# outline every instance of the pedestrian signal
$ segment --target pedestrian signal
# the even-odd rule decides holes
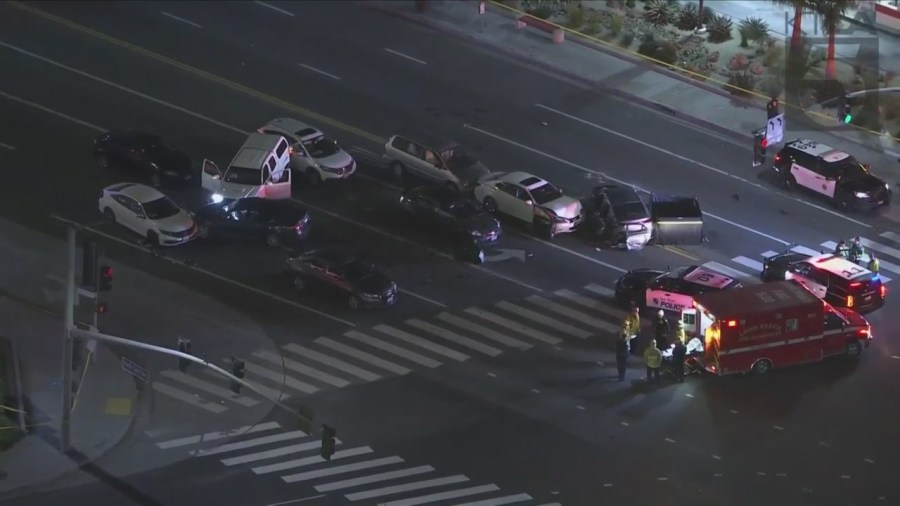
[[[335,453],[336,439],[336,430],[330,426],[322,424],[321,457],[326,460],[330,460],[332,455]]]

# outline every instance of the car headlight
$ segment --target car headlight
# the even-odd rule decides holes
[[[886,182],[884,186],[886,190],[890,191],[890,185],[887,183]]]
[[[866,192],[855,192],[854,194],[856,198],[863,199],[868,197],[870,195]]]
[[[212,203],[216,203],[216,204],[220,203],[224,200],[224,196],[222,194],[216,193],[211,194],[211,199]]]

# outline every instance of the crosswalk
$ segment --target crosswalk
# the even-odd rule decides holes
[[[241,357],[245,365],[245,379],[269,398],[284,400],[405,375],[417,370],[433,369],[448,363],[466,362],[474,357],[491,358],[513,351],[524,351],[541,345],[559,345],[568,340],[584,340],[595,335],[606,335],[618,332],[625,313],[613,304],[613,290],[600,285],[590,284],[578,290],[562,290],[513,302],[501,301],[491,306],[470,307],[368,328],[350,330],[338,336],[321,336],[305,344],[290,343],[276,349],[258,350]],[[230,409],[252,408],[268,401],[255,393],[244,389],[239,395],[231,391],[227,380],[210,370],[192,366],[185,373],[176,369],[160,371],[153,379],[152,388],[158,394],[214,414],[220,414]],[[228,368],[230,363],[224,359],[219,365]]]
[[[533,497],[526,493],[506,494],[495,484],[476,484],[465,474],[444,474],[431,465],[415,465],[396,455],[380,456],[369,446],[345,446],[343,441],[336,440],[336,450],[329,462],[320,456],[321,440],[298,430],[285,430],[276,422],[264,422],[256,425],[239,427],[229,431],[199,434],[155,442],[156,447],[165,451],[179,451],[194,458],[213,458],[230,470],[243,466],[257,476],[278,476],[283,483],[310,487],[320,494],[335,493],[342,494],[347,501],[384,506],[416,506],[437,503],[461,506],[492,506],[537,504]],[[541,506],[561,506],[555,503]]]
[[[866,252],[874,250],[879,262],[881,282],[887,283],[891,281],[890,275],[895,274],[900,276],[900,234],[887,231],[879,234],[879,240],[873,240],[861,237],[860,242]],[[781,252],[769,250],[761,252],[754,258],[743,256],[732,257],[729,266],[719,262],[705,262],[703,265],[711,269],[747,283],[759,282],[759,276],[763,267],[762,261]],[[833,251],[837,245],[836,241],[826,241],[819,244],[818,248],[812,248],[801,245],[791,246],[789,250],[808,255],[817,255],[823,252],[829,253]],[[863,255],[862,262],[868,262],[868,253]]]

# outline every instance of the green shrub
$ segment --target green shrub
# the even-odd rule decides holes
[[[554,12],[550,6],[546,5],[541,5],[537,7],[530,9],[526,9],[526,13],[537,18],[546,20],[552,16]]]
[[[638,49],[638,53],[652,59],[656,62],[660,62],[671,65],[677,61],[677,49],[674,43],[669,41],[661,41],[651,38],[642,42]]]
[[[583,31],[589,35],[596,35],[600,33],[603,29],[602,22],[602,17],[598,11],[591,10],[588,14],[585,27]]]
[[[739,23],[739,30],[741,31],[742,37],[746,37],[746,39],[761,45],[769,38],[769,26],[767,22],[760,18],[752,17],[748,17]]]
[[[577,6],[567,11],[567,26],[572,29],[577,30],[584,26],[587,18],[584,8]]]
[[[670,24],[677,19],[678,13],[678,9],[666,0],[648,0],[644,6],[644,19],[653,24],[659,26],[665,26]]]
[[[742,96],[747,96],[755,89],[757,82],[757,77],[748,71],[744,71],[740,72],[733,72],[729,78],[726,87],[727,91],[733,95]]]
[[[624,18],[620,15],[614,15],[610,20],[609,28],[610,30],[610,34],[615,37],[620,34],[624,26]]]
[[[725,15],[716,15],[707,25],[708,36],[707,40],[712,43],[722,43],[732,39],[733,21]]]
[[[633,32],[626,32],[621,35],[620,41],[620,45],[623,47],[628,48],[634,43],[635,36]]]
[[[703,18],[701,23],[699,8],[697,3],[691,2],[682,4],[677,14],[677,18],[674,25],[681,30],[690,31],[695,29],[701,24],[708,24],[714,15],[713,11],[708,7],[704,7],[703,12]]]
[[[635,8],[636,4],[635,0],[626,0],[625,3],[626,7],[631,8],[631,9]]]

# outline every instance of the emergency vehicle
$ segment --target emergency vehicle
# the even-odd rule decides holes
[[[819,361],[828,356],[843,355],[858,357],[873,339],[870,325],[864,317],[851,309],[834,307],[794,281],[782,281],[773,283],[759,284],[731,290],[700,295],[696,299],[694,307],[683,311],[682,317],[686,327],[702,344],[701,350],[696,358],[706,370],[718,375],[741,373],[763,374],[774,368]]]
[[[615,288],[615,298],[622,306],[634,303],[650,308],[678,311],[693,307],[694,297],[702,293],[735,288],[741,286],[739,281],[701,265],[693,265],[664,271],[649,269],[637,269],[629,271],[617,280]]]
[[[831,254],[823,254],[815,256],[806,256],[792,251],[766,259],[761,277],[765,280],[772,279],[780,275],[780,279],[794,279],[819,297],[836,306],[850,308],[866,314],[883,306],[886,298],[886,288],[880,276],[842,257]]]

